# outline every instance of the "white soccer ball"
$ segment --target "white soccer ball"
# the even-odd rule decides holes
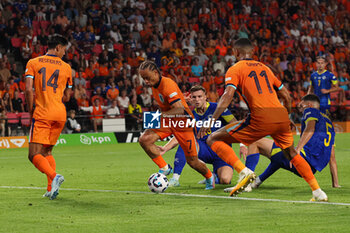
[[[148,184],[150,191],[157,193],[161,193],[165,191],[168,187],[169,184],[168,179],[164,174],[159,173],[155,173],[151,175],[148,180]]]

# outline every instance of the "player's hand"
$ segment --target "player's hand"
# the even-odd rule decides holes
[[[158,150],[159,148],[160,155],[163,155],[167,152],[165,147],[163,146],[157,146]]]
[[[191,104],[192,99],[191,98],[191,94],[190,93],[185,95],[184,96],[186,103]]]
[[[326,89],[321,89],[321,93],[324,94],[328,94],[330,92]]]
[[[210,129],[209,127],[202,127],[199,131],[197,135],[197,139],[201,139],[202,138],[209,133]]]
[[[240,146],[240,150],[239,155],[240,153],[240,157],[241,159],[243,155],[243,158],[245,161],[248,154],[248,150],[246,146]]]

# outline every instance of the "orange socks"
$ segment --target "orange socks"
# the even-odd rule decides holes
[[[46,159],[49,163],[51,167],[55,172],[56,170],[56,165],[54,157],[51,155],[45,157]],[[48,182],[47,191],[51,191],[51,188],[52,180],[48,175],[47,178]]]
[[[234,151],[230,146],[225,143],[221,141],[217,141],[212,144],[211,149],[222,159],[227,163],[230,165],[239,173],[245,168],[245,166],[239,159],[236,155]]]
[[[295,167],[298,172],[310,186],[312,190],[313,191],[320,188],[320,187],[316,179],[313,174],[311,169],[309,165],[303,157],[299,154],[298,153],[291,161],[291,162]]]
[[[43,173],[45,173],[52,181],[56,175],[56,174],[55,170],[51,167],[49,161],[44,157],[40,154],[38,154],[33,157],[32,162],[37,169]]]
[[[152,159],[154,163],[156,163],[160,169],[161,168],[162,168],[166,166],[167,164],[161,155],[160,155],[157,157]]]
[[[212,176],[212,172],[208,169],[207,173],[203,176],[207,179],[208,179]]]

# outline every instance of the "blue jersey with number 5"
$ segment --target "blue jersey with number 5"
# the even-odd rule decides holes
[[[335,133],[333,125],[329,118],[325,114],[321,113],[318,109],[312,108],[306,108],[304,112],[302,119],[301,128],[301,136],[303,135],[307,122],[310,121],[315,120],[316,122],[314,134],[304,147],[305,156],[311,165],[320,172],[327,165],[330,159],[331,151],[334,144],[335,137]]]

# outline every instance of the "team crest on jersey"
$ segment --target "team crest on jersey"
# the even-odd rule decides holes
[[[159,94],[159,98],[162,103],[164,103],[164,99],[162,95],[163,94]]]
[[[323,76],[322,79],[325,80],[326,78],[327,77]]]

